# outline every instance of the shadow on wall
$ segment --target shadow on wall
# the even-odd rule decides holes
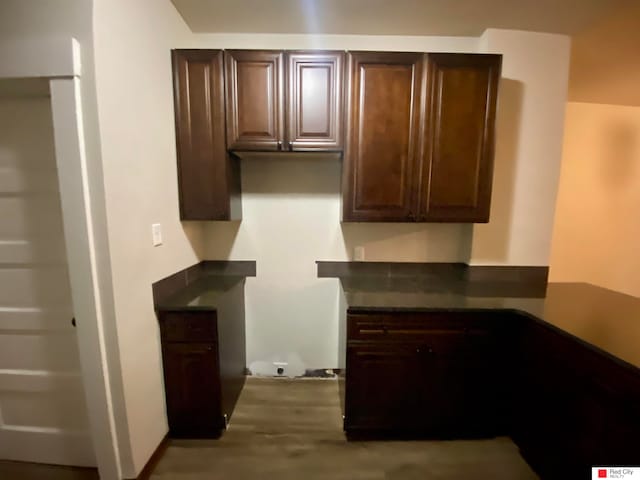
[[[604,183],[613,188],[626,188],[629,184],[635,182],[636,175],[639,142],[638,141],[638,131],[635,125],[623,119],[618,119],[606,125],[603,132],[603,140],[599,157],[600,162],[601,175]]]
[[[467,262],[470,257],[472,232],[472,224],[439,224],[399,223],[341,223],[345,250],[352,261],[355,247],[364,247],[365,261],[414,262]]]
[[[307,230],[311,235],[317,235],[315,229],[327,222],[325,217],[339,197],[341,162],[335,156],[323,158],[316,156],[307,157],[294,154],[274,155],[266,154],[254,155],[241,160],[243,220],[230,222],[206,222],[203,251],[205,259],[255,259],[264,246],[278,239],[283,247],[295,249],[299,245],[291,244],[291,231]],[[321,217],[313,219],[315,214]],[[324,233],[328,233],[325,226]]]
[[[216,233],[220,236],[216,240],[219,246],[219,251],[220,259],[227,259],[229,256],[240,226],[240,221],[215,222],[211,221],[181,221],[180,223],[183,231],[192,249],[199,261],[207,259],[208,229],[208,225],[220,225],[220,227],[216,227]]]
[[[522,82],[502,77],[499,88],[499,96],[496,123],[496,137],[492,196],[490,222],[486,224],[477,224],[473,229],[472,263],[502,263],[509,260],[509,241],[511,234],[512,212],[513,208],[516,161],[519,145],[519,136],[522,114],[522,108],[524,92],[524,86]]]
[[[246,152],[241,154],[242,182],[242,195],[286,195],[295,200],[299,195],[305,198],[312,195],[328,195],[335,196],[340,194],[340,183],[341,165],[340,154],[307,152],[308,153],[286,153],[274,154],[266,152]]]

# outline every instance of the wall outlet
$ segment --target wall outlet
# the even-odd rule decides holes
[[[152,230],[153,246],[157,246],[162,245],[162,233],[161,224],[157,223],[158,224],[152,224]]]
[[[365,247],[363,246],[356,246],[354,249],[354,261],[365,261]]]
[[[275,368],[276,373],[278,376],[285,375],[286,369],[287,365],[288,367],[288,362],[273,362],[273,364]]]

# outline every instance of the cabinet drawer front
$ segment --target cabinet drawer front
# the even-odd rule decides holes
[[[426,339],[443,338],[470,335],[477,336],[488,335],[490,330],[486,320],[482,315],[454,316],[448,313],[408,314],[349,314],[348,319],[348,340],[387,341],[421,341]]]
[[[216,341],[217,337],[217,329],[216,316],[214,312],[200,312],[196,313],[163,313],[161,316],[161,329],[163,341],[168,342],[203,342]]]

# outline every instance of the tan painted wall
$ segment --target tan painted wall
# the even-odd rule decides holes
[[[496,140],[491,219],[489,224],[474,224],[470,264],[547,266],[549,262],[552,230],[562,150],[564,115],[567,92],[570,39],[562,35],[490,29],[481,38],[481,52],[503,53],[503,61],[496,124]]]
[[[640,106],[640,33],[640,3],[620,11],[603,18],[593,26],[575,35],[572,40],[572,49],[569,90],[569,101]]]
[[[197,262],[200,248],[200,224],[181,224],[179,220],[170,49],[192,35],[169,1],[96,0],[93,8],[96,85],[104,182],[118,347],[122,371],[126,417],[119,415],[130,437],[129,461],[122,460],[124,478],[135,478],[167,431],[158,326],[153,306],[151,283]],[[163,245],[153,248],[151,230],[152,223],[161,223],[163,230]]]
[[[567,109],[563,158],[552,248],[550,279],[554,281],[584,281],[640,297],[640,107],[569,102]]]

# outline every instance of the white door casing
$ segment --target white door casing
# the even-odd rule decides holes
[[[84,138],[80,84],[81,67],[80,46],[74,38],[40,38],[24,37],[0,44],[0,79],[15,78],[45,78],[49,82],[55,151],[69,279],[74,314],[77,319],[77,347],[69,350],[78,352],[89,420],[90,434],[100,476],[104,480],[117,480],[122,478],[118,445],[114,417],[112,393],[110,389],[107,350],[105,344],[94,235]],[[73,384],[76,380],[73,374],[58,375],[59,380]],[[19,259],[21,248],[18,241],[10,254],[15,260]],[[61,326],[70,320],[66,311],[58,317]],[[43,388],[47,385],[32,384],[32,388]]]

